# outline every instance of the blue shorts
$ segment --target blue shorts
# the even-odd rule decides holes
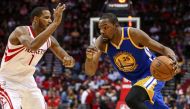
[[[151,100],[144,103],[147,105],[148,109],[169,109],[169,108],[164,102],[163,97],[161,93],[161,89],[164,87],[165,83],[165,82],[157,80],[152,76],[148,76],[148,77],[142,79],[136,82],[134,85],[140,86],[144,88],[147,92],[150,99]]]

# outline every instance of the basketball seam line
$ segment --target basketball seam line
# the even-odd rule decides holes
[[[169,69],[171,69],[166,65],[168,64],[166,64],[160,60],[156,58],[158,60],[162,63]],[[170,74],[173,76],[174,76],[172,72],[170,70]],[[173,70],[173,69],[172,68],[172,70]]]
[[[152,68],[156,68],[160,73],[166,74],[168,73],[164,73],[157,68],[155,67]],[[162,78],[164,79],[168,78],[166,77],[167,78]]]

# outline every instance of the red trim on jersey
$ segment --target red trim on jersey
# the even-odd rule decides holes
[[[1,87],[0,85],[0,95],[4,97],[9,104],[10,108],[10,109],[14,109],[10,98],[6,91],[2,88]]]
[[[35,38],[35,33],[32,27],[33,26],[29,26],[29,27],[34,38]]]
[[[7,53],[5,53],[5,62],[6,62],[12,59],[14,57],[19,53],[22,51],[26,48],[23,48],[25,46],[16,49],[16,50],[15,49],[10,49],[8,48],[8,53],[9,53],[9,51],[17,51],[17,50],[20,50],[20,51],[17,52],[9,56],[7,56]],[[21,49],[21,50],[20,49]]]
[[[9,49],[8,47],[8,52],[13,52],[18,50],[24,47],[24,46],[21,47],[13,49]]]

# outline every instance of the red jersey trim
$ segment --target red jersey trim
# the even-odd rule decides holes
[[[15,49],[9,49],[8,47],[8,53],[16,51],[19,51],[9,56],[8,57],[6,52],[5,55],[5,62],[9,61],[10,60],[14,57],[19,53],[25,49],[24,46],[20,47]]]
[[[18,50],[24,47],[25,46],[21,46],[21,47],[13,49],[9,49],[8,47],[8,52],[13,52]]]
[[[1,87],[0,85],[0,95],[4,97],[8,103],[10,107],[10,109],[14,109],[10,98],[6,91],[2,88]]]

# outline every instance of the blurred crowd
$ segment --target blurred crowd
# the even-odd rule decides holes
[[[113,68],[110,64],[109,58],[104,55],[101,57],[99,67],[96,75],[92,77],[88,77],[84,72],[85,50],[89,44],[89,18],[92,16],[97,16],[101,15],[100,10],[92,8],[94,4],[93,0],[71,0],[67,1],[67,8],[64,13],[63,22],[54,34],[54,35],[64,49],[76,59],[76,66],[72,69],[66,69],[58,59],[49,51],[48,51],[38,65],[35,75],[36,81],[38,85],[41,89],[49,109],[113,109],[119,99],[122,81],[122,77]],[[190,21],[190,13],[189,9],[190,5],[190,1],[184,0],[133,0],[133,5],[131,13],[132,16],[141,17],[141,29],[150,35],[154,39],[172,48],[177,54],[182,65],[181,73],[174,78],[175,90],[174,92],[164,96],[164,99],[171,109],[190,109],[190,88],[189,84],[182,86],[189,80],[188,75],[190,72]],[[29,19],[29,13],[35,6],[48,6],[51,10],[56,6],[57,2],[65,2],[62,0],[22,0],[18,1],[6,0],[2,0],[0,4],[0,59],[2,59],[9,34],[19,25],[30,25],[31,23]]]

